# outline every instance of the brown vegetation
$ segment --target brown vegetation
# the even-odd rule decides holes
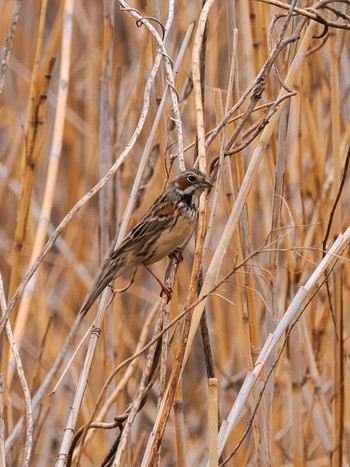
[[[256,465],[338,466],[350,464],[350,334],[349,303],[350,272],[348,259],[350,194],[348,185],[350,92],[349,1],[307,1],[247,0],[232,2],[145,2],[61,0],[2,0],[1,4],[0,121],[0,273],[1,322],[0,427],[0,465],[59,465],[146,465],[179,466]],[[197,236],[187,247],[182,264],[167,259],[153,266],[154,272],[174,287],[169,305],[151,275],[140,267],[131,286],[126,288],[131,275],[116,280],[114,299],[110,306],[110,288],[82,322],[77,315],[112,238],[120,240],[178,171],[195,163],[210,176],[215,185],[207,200],[203,198]]]

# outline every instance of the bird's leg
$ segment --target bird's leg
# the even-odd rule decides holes
[[[108,303],[106,307],[107,308],[111,305],[112,301],[113,301],[116,294],[119,293],[126,291],[132,285],[134,281],[137,269],[136,267],[133,272],[133,274],[131,280],[127,283],[125,287],[118,289],[114,289],[113,285],[112,283],[108,284],[108,288],[110,288],[112,294]]]
[[[164,284],[155,274],[148,266],[145,266],[145,267],[149,273],[153,276],[160,286],[162,290],[163,293],[167,296],[168,302],[171,300],[172,296],[172,288]]]
[[[130,281],[128,282],[126,286],[120,289],[118,289],[114,290],[112,286],[110,285],[112,288],[113,294],[113,298],[116,293],[120,293],[125,291],[133,284],[135,277],[137,269],[138,268],[134,268],[133,274]]]
[[[177,247],[169,256],[170,259],[173,255],[175,257],[177,264],[181,263],[183,260],[182,249],[181,247]]]

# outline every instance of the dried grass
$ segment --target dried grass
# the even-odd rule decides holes
[[[339,466],[350,464],[350,428],[349,317],[350,273],[348,260],[350,191],[347,185],[350,135],[349,80],[349,2],[291,2],[293,6],[273,0],[204,3],[179,1],[128,4],[123,1],[1,1],[0,126],[0,273],[1,322],[0,423],[0,465],[126,465],[130,466],[253,465]],[[165,279],[174,288],[171,302],[159,297],[159,286],[145,270],[138,270],[133,285],[116,295],[106,311],[111,295],[109,288],[83,321],[76,317],[112,238],[122,238],[179,168],[194,166],[194,161],[216,181],[208,200],[203,198],[197,240],[190,243],[179,266],[171,259]],[[166,259],[152,268],[159,277],[165,277]],[[131,277],[125,276],[114,285],[122,289]]]

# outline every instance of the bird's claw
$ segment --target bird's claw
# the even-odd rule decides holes
[[[182,262],[183,260],[182,250],[181,247],[177,247],[169,256],[170,258],[173,257],[174,257],[177,263],[178,264]]]
[[[162,290],[160,295],[161,297],[163,293],[167,296],[168,302],[171,300],[172,296],[172,288],[163,283],[154,273],[148,266],[145,266],[145,267],[155,279],[158,283],[160,286]]]
[[[164,295],[162,294],[166,295],[167,299],[167,302],[171,302],[170,301],[172,297],[172,292],[173,292],[172,288],[164,284],[161,284],[162,291],[161,292],[160,296]]]

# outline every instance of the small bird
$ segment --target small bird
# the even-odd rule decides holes
[[[171,254],[179,247],[185,247],[194,231],[198,215],[199,199],[204,190],[213,186],[202,171],[194,169],[182,172],[174,178],[162,195],[154,202],[117,248],[110,251],[106,257],[90,292],[79,312],[85,315],[108,284],[127,271],[141,265],[147,266],[154,263]]]

